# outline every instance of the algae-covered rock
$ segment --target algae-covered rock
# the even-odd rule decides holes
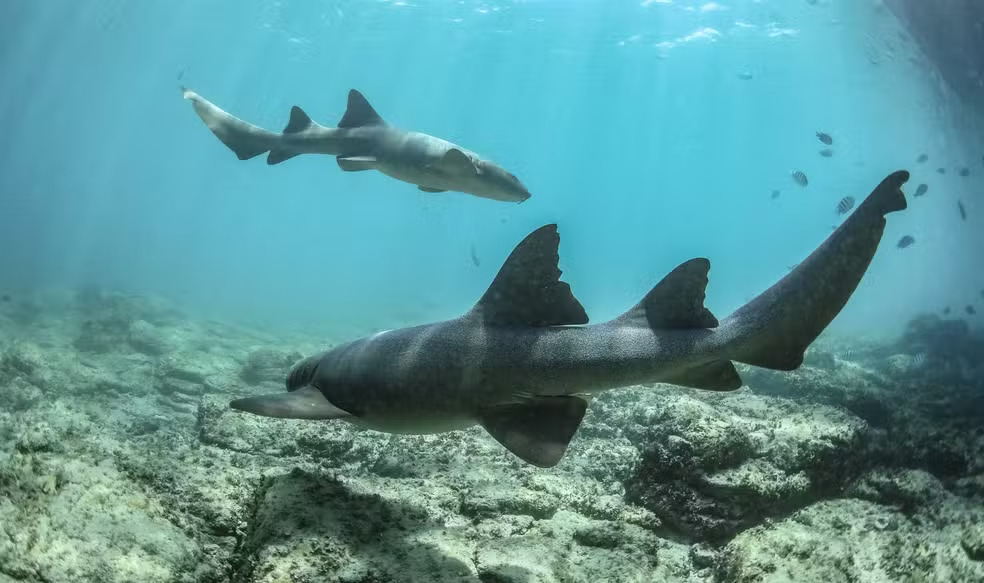
[[[178,343],[170,333],[144,320],[136,320],[129,326],[129,344],[134,350],[150,356],[159,356],[164,355],[177,349]]]
[[[254,385],[265,382],[283,383],[291,366],[303,356],[297,351],[290,352],[267,348],[251,351],[240,371],[240,377],[249,384]]]

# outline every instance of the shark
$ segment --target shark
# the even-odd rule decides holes
[[[535,229],[514,248],[479,301],[465,314],[452,320],[377,333],[302,359],[287,372],[286,392],[240,398],[230,402],[231,409],[268,417],[310,420],[340,420],[377,431],[408,434],[438,433],[481,425],[494,439],[524,462],[550,468],[561,460],[580,425],[592,398],[600,392],[632,385],[660,383],[713,391],[732,391],[744,386],[734,363],[791,372],[801,366],[807,348],[842,310],[862,279],[875,254],[887,223],[886,214],[908,207],[902,188],[910,174],[903,169],[887,176],[833,233],[792,271],[720,322],[704,305],[711,261],[699,257],[680,264],[651,289],[638,304],[611,321],[590,325],[585,311],[559,270],[559,231],[554,223]]]
[[[376,170],[391,177],[417,186],[420,191],[428,193],[460,192],[491,200],[507,202],[523,202],[531,197],[529,190],[517,177],[500,166],[457,144],[423,133],[402,130],[386,122],[359,91],[352,89],[348,95],[347,108],[337,127],[326,127],[314,122],[299,106],[292,107],[288,123],[280,134],[248,123],[230,114],[186,87],[182,87],[183,97],[191,102],[196,113],[217,138],[244,161],[267,152],[267,164],[276,165],[301,154],[321,154],[335,156],[338,165],[344,172],[358,172]]]

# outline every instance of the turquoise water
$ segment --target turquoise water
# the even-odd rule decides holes
[[[885,241],[860,288],[832,329],[892,335],[915,313],[980,300],[981,198],[982,122],[955,99],[888,11],[848,2],[537,1],[516,2],[370,1],[325,2],[207,1],[101,2],[9,0],[0,23],[0,64],[6,89],[0,96],[4,142],[0,165],[0,266],[12,291],[90,284],[168,296],[193,312],[279,328],[305,328],[342,340],[371,331],[454,317],[472,306],[516,242],[542,223],[559,223],[564,274],[594,322],[612,317],[633,304],[670,269],[688,258],[704,255],[713,261],[706,304],[722,317],[786,273],[829,234],[840,198],[865,196],[887,173],[903,167],[914,172],[908,191],[928,181],[931,193],[890,218]],[[259,158],[242,163],[206,130],[178,89],[183,84],[251,123],[279,131],[295,104],[329,127],[343,115],[347,90],[357,87],[392,124],[446,138],[483,154],[520,176],[534,197],[520,206],[453,193],[429,195],[379,173],[340,173],[331,157],[303,156],[271,168]],[[835,156],[822,158],[816,130],[833,135]],[[901,252],[893,244],[907,233],[918,243]],[[810,177],[807,189],[789,177],[798,168]],[[954,201],[960,198],[970,213],[961,223]],[[975,173],[964,179],[955,170],[965,164]]]

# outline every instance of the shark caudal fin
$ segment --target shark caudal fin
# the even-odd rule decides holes
[[[884,179],[846,221],[806,259],[784,278],[720,323],[724,352],[730,359],[755,366],[779,370],[794,370],[802,364],[805,350],[840,312],[859,284],[877,249],[886,224],[885,214],[906,209],[907,205],[901,186],[909,179],[909,172],[897,171]]]
[[[182,87],[182,93],[184,98],[191,101],[195,111],[206,125],[218,139],[237,155],[240,160],[250,159],[270,150],[279,142],[279,135],[250,124],[226,112],[193,91]]]

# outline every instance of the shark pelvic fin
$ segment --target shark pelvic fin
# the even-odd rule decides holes
[[[656,330],[690,329],[697,328],[716,328],[719,322],[708,309],[704,307],[705,289],[708,282],[709,260],[702,258],[696,258],[681,264],[667,275],[634,307],[612,322],[620,326],[649,327]]]
[[[317,388],[312,385],[289,392],[239,399],[230,402],[231,408],[242,411],[268,417],[291,419],[318,420],[336,419],[350,417],[349,413],[331,404]]]
[[[562,273],[558,266],[559,235],[555,224],[549,224],[538,229],[526,237],[510,254],[487,291],[467,316],[480,318],[487,326],[526,326],[541,327],[588,323],[588,318],[583,307],[573,295],[568,284],[559,280]]]
[[[338,128],[350,128],[377,125],[386,125],[384,121],[359,91],[353,89],[349,92],[346,112],[338,124]]]
[[[289,121],[283,132],[285,134],[300,133],[310,128],[315,125],[312,119],[298,106],[293,106],[291,109]]]
[[[726,360],[719,360],[698,366],[673,375],[673,376],[661,379],[661,382],[681,386],[705,390],[720,391],[728,391],[735,390],[741,387],[743,382],[733,364]]]
[[[560,397],[537,397],[532,400],[519,403],[498,406],[486,411],[481,417],[481,424],[492,437],[511,452],[528,463],[544,468],[554,466],[560,461],[583,418],[588,402],[578,397],[564,396]]]
[[[418,185],[418,189],[423,192],[430,193],[439,193],[446,192],[446,190],[444,189],[440,189],[429,187],[422,186]]]

